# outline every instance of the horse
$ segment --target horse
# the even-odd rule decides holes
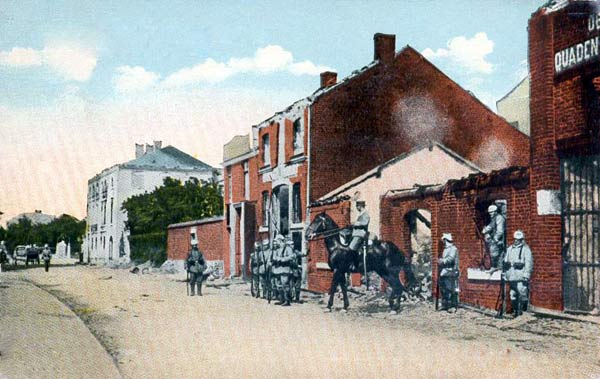
[[[330,312],[333,305],[334,295],[339,284],[343,294],[344,310],[348,310],[349,304],[347,293],[346,273],[364,273],[363,262],[365,258],[362,248],[360,253],[354,252],[340,242],[338,236],[342,229],[324,212],[317,215],[311,224],[307,227],[306,234],[308,240],[323,238],[328,252],[328,263],[333,272],[327,307]],[[392,292],[388,300],[391,313],[399,311],[402,294],[405,288],[399,277],[400,272],[404,270],[410,286],[416,281],[412,269],[411,263],[397,246],[391,242],[379,241],[373,241],[372,245],[368,247],[369,251],[366,255],[366,265],[369,272],[374,271],[391,286]]]

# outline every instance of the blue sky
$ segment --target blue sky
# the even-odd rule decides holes
[[[0,149],[0,169],[5,177],[0,184],[0,209],[9,215],[39,207],[52,213],[68,212],[82,218],[85,205],[86,180],[105,167],[132,158],[134,142],[149,142],[158,138],[212,164],[220,163],[222,143],[290,103],[313,92],[319,86],[318,71],[329,68],[336,70],[341,78],[369,63],[373,57],[373,35],[377,32],[396,34],[397,51],[407,44],[424,53],[440,69],[491,107],[526,74],[527,20],[543,1],[319,1],[289,2],[81,1],[3,1],[0,10],[0,139],[11,147]],[[50,194],[17,192],[15,186],[25,186],[40,178],[63,190]],[[48,151],[42,160],[33,152]]]

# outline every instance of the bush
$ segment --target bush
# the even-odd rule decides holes
[[[129,238],[131,253],[131,261],[140,262],[152,261],[156,265],[160,265],[167,259],[166,246],[167,237],[166,232],[154,232],[156,233],[151,233],[132,235]]]

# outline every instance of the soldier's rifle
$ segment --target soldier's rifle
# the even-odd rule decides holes
[[[440,288],[440,283],[441,265],[438,260],[442,258],[443,251],[441,247],[443,246],[443,241],[439,242],[438,243],[438,251],[437,272],[436,284],[435,295],[435,308],[436,312],[439,308]]]
[[[478,226],[476,217],[474,215],[472,216],[474,223],[477,238],[479,239],[482,247],[484,247],[480,250],[482,251],[480,263],[479,264],[480,268],[488,269],[491,268],[492,259],[488,244],[486,243],[485,238]],[[490,267],[486,267],[485,260],[486,262],[486,255],[489,259],[490,265]]]

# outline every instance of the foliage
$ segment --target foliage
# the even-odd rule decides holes
[[[162,232],[157,232],[153,233],[149,233],[129,236],[129,238],[131,253],[131,259],[135,261],[140,261],[142,262],[151,261],[159,264],[165,261],[167,257],[166,248],[166,233]]]
[[[167,177],[164,181],[162,186],[149,193],[139,194],[128,199],[122,204],[122,209],[127,211],[128,220],[126,225],[130,232],[131,259],[136,260],[146,260],[142,257],[152,256],[158,259],[151,259],[156,263],[162,263],[166,258],[166,240],[167,228],[169,224],[194,220],[215,216],[222,215],[223,211],[223,199],[220,186],[213,183],[201,182],[194,178],[183,183],[179,180]],[[160,233],[162,238],[154,237]],[[150,237],[142,237],[145,235],[153,235]],[[151,246],[151,242],[157,245]]]
[[[54,248],[58,242],[62,240],[71,243],[71,247],[72,251],[79,251],[81,246],[82,239],[85,232],[85,220],[80,221],[69,215],[63,214],[58,218],[47,224],[32,224],[31,220],[27,218],[22,218],[16,223],[9,225],[6,231],[6,241],[8,248],[12,251],[16,246],[20,245],[35,244],[39,246],[46,244]]]

